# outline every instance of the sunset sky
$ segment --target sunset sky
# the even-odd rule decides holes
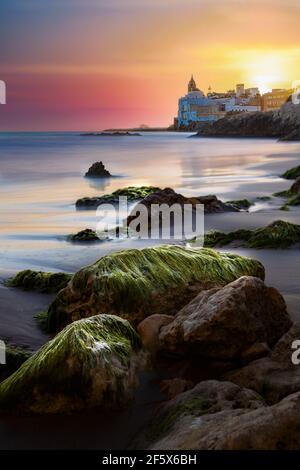
[[[300,0],[180,0],[0,0],[0,79],[7,83],[7,105],[0,105],[0,130],[96,130],[101,128],[135,126],[143,124],[164,126],[170,124],[176,114],[178,98],[186,93],[186,85],[192,72],[199,88],[206,93],[210,84],[215,91],[223,91],[234,87],[237,82],[244,82],[247,87],[258,86],[264,91],[273,87],[290,87],[292,82],[300,78]]]

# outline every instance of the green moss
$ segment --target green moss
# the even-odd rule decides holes
[[[210,400],[197,396],[199,397],[193,397],[184,401],[182,401],[176,406],[170,409],[164,413],[153,419],[148,426],[146,433],[146,437],[151,443],[167,434],[174,424],[181,416],[185,415],[189,415],[200,416],[209,412],[209,409],[216,403],[212,400]]]
[[[279,210],[286,211],[290,211],[290,207],[289,209],[288,205],[284,204],[286,205],[281,206]]]
[[[0,367],[0,381],[2,381],[12,374],[31,356],[31,352],[21,347],[17,347],[12,345],[6,344],[6,364],[2,364]]]
[[[11,287],[15,287],[22,288],[26,290],[31,290],[38,291],[44,293],[56,293],[60,290],[64,288],[68,283],[72,277],[72,274],[62,273],[51,273],[38,271],[25,270],[20,272],[13,278],[7,281],[7,285]]]
[[[68,236],[68,240],[75,242],[88,242],[101,241],[94,230],[87,228],[75,234],[71,234]]]
[[[153,313],[175,313],[185,302],[189,301],[194,292],[191,287],[197,285],[199,289],[207,286],[224,285],[238,278],[243,275],[264,276],[263,266],[259,262],[238,255],[227,253],[219,253],[208,248],[196,249],[173,245],[163,245],[157,247],[125,250],[105,256],[94,264],[86,267],[75,274],[69,287],[60,292],[49,309],[49,324],[50,332],[73,320],[103,312],[118,314],[133,321],[142,319]]]
[[[244,241],[243,245],[250,248],[286,248],[300,242],[300,225],[298,225],[279,220],[272,223],[266,227],[251,231],[245,230],[240,230],[226,234],[221,232],[209,232],[205,237],[205,246],[224,246],[234,241]]]
[[[286,204],[291,206],[295,206],[300,205],[300,193],[290,196]]]
[[[262,196],[255,198],[260,201],[268,201],[272,199],[272,197],[268,196]]]
[[[99,405],[99,400],[114,402],[122,399],[122,395],[127,393],[121,382],[122,377],[127,373],[132,353],[140,348],[140,340],[135,332],[128,322],[118,317],[107,315],[100,315],[72,323],[27,360],[16,372],[0,384],[0,408],[7,408],[20,406],[26,410],[45,412],[55,411],[58,407],[65,406],[69,409],[78,406],[78,400],[95,400]],[[99,397],[94,388],[99,385]],[[52,400],[56,403],[53,409]],[[91,383],[95,378],[95,384]]]
[[[296,167],[291,168],[281,175],[282,178],[292,180],[298,179],[296,178],[300,176],[300,166],[296,166]]]
[[[48,312],[46,311],[41,311],[43,312],[38,312],[38,313],[34,315],[34,317],[38,325],[41,329],[42,331],[47,332],[48,328]]]
[[[235,200],[225,202],[232,205],[238,209],[242,209],[246,210],[249,209],[250,206],[254,204],[253,203],[246,199],[242,199],[240,200]]]
[[[119,202],[119,197],[126,196],[129,202],[138,201],[136,200],[142,199],[156,191],[160,189],[160,188],[152,186],[143,186],[137,187],[129,186],[115,191],[109,194],[104,195],[99,197],[90,198],[88,197],[82,198],[76,201],[76,207],[82,207],[89,206],[94,207],[100,204],[105,203],[115,204]]]

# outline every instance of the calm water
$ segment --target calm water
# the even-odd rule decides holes
[[[279,178],[282,172],[299,163],[300,143],[278,143],[274,140],[224,139],[191,139],[188,134],[164,133],[146,133],[140,137],[103,138],[81,137],[75,133],[0,133],[0,277],[2,281],[19,270],[26,268],[56,271],[61,270],[72,272],[111,251],[134,246],[142,246],[142,242],[124,241],[106,242],[99,245],[78,245],[67,242],[64,236],[87,227],[96,227],[95,211],[76,211],[74,204],[79,197],[101,195],[129,185],[151,185],[174,188],[186,195],[215,194],[223,200],[246,198],[254,200],[258,196],[264,196],[288,187],[290,183]],[[124,448],[149,418],[157,401],[161,399],[155,375],[147,374],[142,380],[141,385],[131,406],[123,412],[107,416],[98,413],[69,416],[35,417],[0,417],[0,449],[28,448],[111,448]],[[10,289],[0,282],[0,337],[35,350],[48,339],[36,325],[33,314],[46,308],[51,300],[51,296]],[[267,282],[276,287],[284,294],[290,312],[294,319],[300,319],[299,309],[300,293],[299,272],[300,250],[240,250],[235,251],[261,260],[266,268]],[[250,212],[209,215],[205,217],[205,227],[226,230],[263,226],[279,218],[299,223],[299,209],[295,208],[289,212],[280,211],[281,200],[274,199],[270,202],[257,202]],[[89,166],[101,159],[115,178],[93,182],[83,177]]]

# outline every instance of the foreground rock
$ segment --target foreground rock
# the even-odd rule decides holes
[[[101,204],[105,203],[114,205],[119,204],[119,197],[127,197],[127,201],[131,203],[142,199],[153,192],[158,190],[160,188],[150,186],[146,186],[136,187],[131,186],[125,188],[119,189],[110,194],[108,194],[98,197],[94,197],[90,198],[88,197],[82,198],[76,201],[76,208],[81,209],[95,209]]]
[[[249,390],[235,387],[231,382],[222,382],[210,381],[201,383],[193,389],[178,396],[161,407],[156,417],[139,437],[134,444],[136,448],[144,449],[169,450],[254,450],[298,450],[300,446],[300,393],[293,394],[272,406],[265,406],[259,396],[255,395]]]
[[[45,293],[56,293],[67,286],[68,282],[72,279],[72,275],[67,273],[53,273],[29,270],[25,270],[18,273],[14,278],[10,279],[7,283],[8,286],[13,287],[23,288],[25,290],[31,290],[40,292]]]
[[[249,230],[241,229],[233,232],[225,233],[216,231],[212,231],[205,234],[204,242],[204,246],[209,247],[221,247],[235,243],[235,245],[243,246],[256,249],[265,248],[280,249],[289,247],[300,243],[300,225],[294,224],[284,221],[278,220],[265,227],[254,230]]]
[[[110,177],[111,175],[109,171],[105,169],[104,165],[102,161],[98,162],[96,162],[92,164],[92,165],[86,173],[85,175],[86,177],[103,178]]]
[[[300,115],[300,106],[290,102],[282,106],[280,110],[276,111],[264,112],[244,113],[231,116],[227,116],[213,123],[202,126],[196,136],[201,137],[201,136],[238,137],[274,137],[285,138],[287,140],[297,140],[299,135]]]
[[[163,245],[158,247],[126,250],[105,256],[94,264],[86,267],[77,272],[68,286],[60,292],[50,307],[48,313],[48,323],[50,331],[56,331],[75,320],[104,312],[119,315],[129,320],[134,326],[148,316],[154,314],[164,314],[173,315],[196,295],[199,291],[217,286],[222,286],[244,275],[253,275],[264,279],[264,268],[259,262],[248,258],[227,253],[219,253],[209,249],[192,249],[174,245]]]
[[[139,340],[135,332],[127,322],[118,317],[107,315],[102,315],[73,323],[46,344],[20,367],[13,375],[0,384],[0,409],[24,412],[43,413],[61,413],[96,407],[118,408],[128,401],[137,382],[137,356],[140,346]]]
[[[300,323],[296,323],[277,343],[269,356],[252,362],[243,368],[229,373],[226,378],[238,384],[255,390],[263,396],[270,403],[275,403],[288,395],[300,391],[300,369],[299,365],[294,365],[292,361],[292,355],[294,351],[292,347],[293,342],[300,339]]]
[[[253,277],[242,277],[222,288],[216,288],[204,291],[199,294],[175,316],[174,321],[163,327],[160,331],[159,338],[161,350],[178,355],[187,356],[187,355],[203,357],[211,360],[228,361],[239,361],[247,359],[247,351],[258,343],[266,343],[270,348],[290,328],[291,324],[284,300],[277,290],[266,286],[261,279]],[[259,355],[262,349],[257,349]],[[266,354],[266,347],[263,353]]]
[[[0,369],[0,382],[7,378],[8,376],[12,374],[31,356],[31,352],[22,348],[6,344],[6,364],[1,364]]]

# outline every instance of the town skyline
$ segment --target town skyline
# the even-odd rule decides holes
[[[176,114],[178,97],[184,94],[186,83],[192,72],[206,94],[210,85],[217,92],[227,91],[239,83],[259,88],[262,93],[273,88],[290,88],[293,81],[300,78],[298,21],[300,6],[296,0],[270,0],[246,2],[235,0],[196,0],[166,0],[162,2],[155,0],[113,0],[37,1],[3,0],[1,7],[0,55],[1,75],[7,86],[7,105],[0,107],[0,130],[88,130],[115,127],[130,127],[145,122],[151,126],[161,126],[169,124]]]

